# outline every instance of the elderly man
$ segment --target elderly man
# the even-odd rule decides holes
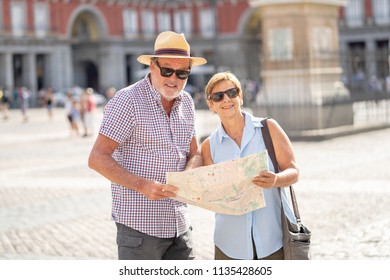
[[[160,34],[155,40],[154,55],[142,55],[137,58],[140,63],[149,65],[151,71],[142,80],[118,91],[105,107],[104,114],[98,137],[89,156],[89,166],[111,181],[112,199],[112,217],[117,227],[118,258],[138,260],[163,259],[194,259],[191,238],[191,229],[187,205],[172,199],[177,191],[177,187],[166,184],[166,172],[179,171],[201,165],[195,131],[194,114],[195,116],[194,104],[190,94],[183,90],[185,86],[192,67],[207,63],[203,57],[190,57],[190,47],[183,35],[168,31]]]

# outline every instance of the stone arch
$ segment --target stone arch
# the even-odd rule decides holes
[[[261,45],[262,41],[260,36],[261,26],[261,22],[259,10],[257,7],[250,7],[244,11],[239,20],[237,24],[237,37],[244,38],[241,42],[240,49],[242,50],[241,61],[244,69],[241,69],[243,77],[249,80],[253,81],[253,83],[260,84],[260,72],[262,56],[261,51]]]
[[[100,10],[96,6],[92,5],[85,4],[77,7],[72,13],[68,22],[67,29],[67,37],[77,39],[84,41],[98,41],[104,39],[108,37],[108,29],[106,20],[104,16]]]
[[[77,85],[83,87],[91,87],[99,91],[102,83],[101,79],[102,75],[103,67],[101,60],[102,47],[97,43],[106,40],[109,35],[108,32],[108,24],[103,14],[96,6],[87,4],[82,4],[73,11],[67,24],[67,36],[71,41],[70,49],[72,56],[72,64],[73,82]]]
[[[248,8],[241,16],[239,20],[237,28],[237,32],[240,34],[245,34],[254,36],[258,36],[260,32],[261,28],[260,23],[260,17],[259,8],[255,7],[253,8]]]

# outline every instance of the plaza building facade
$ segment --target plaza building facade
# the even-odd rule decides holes
[[[390,62],[390,0],[348,0],[347,4],[341,11],[339,24],[340,34],[340,52],[341,62],[344,72],[344,80],[351,92],[352,96],[365,98],[375,92],[383,97],[390,97],[390,74],[389,70]]]
[[[1,0],[0,5],[0,85],[9,89],[24,86],[34,92],[49,87],[59,90],[75,86],[90,87],[102,93],[108,87],[121,88],[136,81],[146,73],[145,67],[135,60],[140,54],[153,53],[155,37],[162,31],[171,30],[185,34],[191,46],[191,55],[204,57],[210,62],[205,66],[195,70],[189,82],[195,84],[204,84],[211,74],[222,67],[241,73],[242,77],[251,78],[258,77],[259,67],[259,49],[260,41],[257,35],[257,26],[255,10],[251,8],[248,1],[239,0],[225,1],[142,1],[120,0]]]
[[[143,76],[147,70],[135,60],[140,54],[153,53],[154,41],[157,34],[166,30],[173,30],[185,34],[191,46],[191,55],[204,57],[208,60],[208,64],[193,70],[189,83],[202,88],[212,74],[219,70],[229,70],[237,74],[242,81],[259,81],[262,62],[261,46],[262,42],[260,8],[251,3],[260,1],[238,0],[198,0],[192,1],[174,0],[3,0],[0,3],[0,86],[10,90],[22,86],[26,87],[34,94],[41,89],[50,87],[56,90],[62,90],[77,85],[81,87],[91,87],[101,93],[110,87],[120,88],[129,85]],[[351,86],[359,85],[359,81],[369,82],[373,77],[383,82],[389,74],[390,0],[347,0],[345,6],[340,7],[339,25],[340,37],[340,60],[343,71],[343,79]],[[305,2],[296,0],[278,0],[275,2]],[[306,2],[319,3],[328,1],[324,0],[314,0]]]

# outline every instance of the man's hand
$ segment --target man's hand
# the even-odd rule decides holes
[[[142,186],[138,191],[144,195],[146,197],[152,200],[158,200],[168,198],[172,198],[176,196],[176,192],[178,191],[178,188],[174,186],[165,184],[162,184],[156,181],[150,181],[150,183]]]

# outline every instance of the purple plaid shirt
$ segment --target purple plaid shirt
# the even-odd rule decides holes
[[[166,183],[166,172],[173,171],[183,171],[186,164],[192,138],[195,134],[195,112],[193,100],[189,94],[182,91],[175,101],[170,116],[167,115],[163,108],[160,95],[150,83],[149,79],[146,77],[135,84],[121,90],[110,101],[105,108],[100,133],[119,143],[119,145],[113,154],[113,158],[129,172],[147,179],[155,180],[161,183]],[[112,182],[111,186],[112,196],[112,218],[116,221],[146,234],[162,238],[169,238],[183,234],[189,229],[190,223],[187,205],[172,199],[152,200],[137,192]]]

